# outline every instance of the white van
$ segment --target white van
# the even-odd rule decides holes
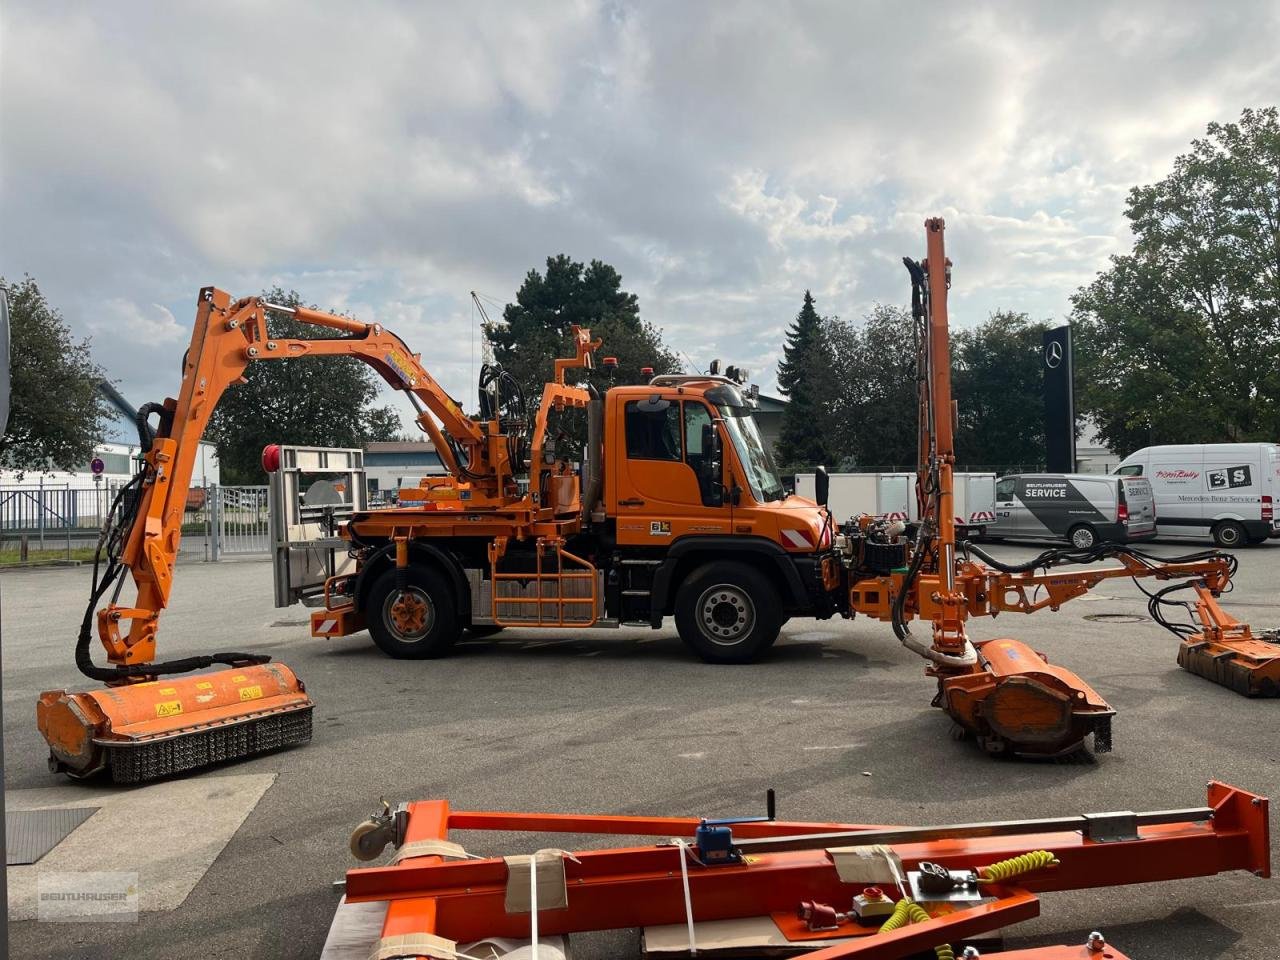
[[[1088,549],[1103,541],[1123,543],[1156,537],[1157,509],[1150,485],[1145,479],[1091,474],[1017,474],[1001,477],[996,484],[996,521],[988,525],[987,532],[992,537],[1065,539],[1076,549]]]
[[[1280,489],[1280,445],[1265,443],[1227,443],[1221,444],[1169,445],[1146,447],[1124,459],[1114,473],[1126,476],[1143,476],[1150,480],[1155,497],[1161,535],[1171,536],[1211,536],[1216,544],[1227,547],[1261,543],[1269,538],[1280,537],[1280,523],[1273,508]]]

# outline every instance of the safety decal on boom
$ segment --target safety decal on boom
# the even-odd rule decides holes
[[[413,384],[416,378],[416,374],[413,370],[407,358],[395,349],[390,349],[386,355],[386,362],[393,368],[406,384]]]

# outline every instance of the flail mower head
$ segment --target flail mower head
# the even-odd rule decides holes
[[[123,684],[85,692],[45,691],[37,704],[37,724],[50,747],[50,769],[81,779],[107,769],[116,783],[135,783],[173,775],[218,763],[243,758],[311,740],[313,704],[297,676],[283,664],[267,663],[181,677]]]

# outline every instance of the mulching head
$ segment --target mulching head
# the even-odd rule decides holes
[[[310,741],[313,704],[300,680],[283,664],[271,663],[176,678],[111,686],[89,692],[46,691],[37,704],[37,723],[50,747],[50,768],[82,779],[109,768],[115,783],[139,783]]]

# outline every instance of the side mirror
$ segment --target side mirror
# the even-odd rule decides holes
[[[820,465],[816,468],[815,475],[815,498],[817,503],[821,506],[826,507],[828,503],[830,478],[825,465]]]
[[[723,461],[721,436],[714,423],[708,423],[701,426],[701,447],[702,453],[701,468],[705,487],[717,506],[723,502],[724,489],[722,480],[723,476]]]

